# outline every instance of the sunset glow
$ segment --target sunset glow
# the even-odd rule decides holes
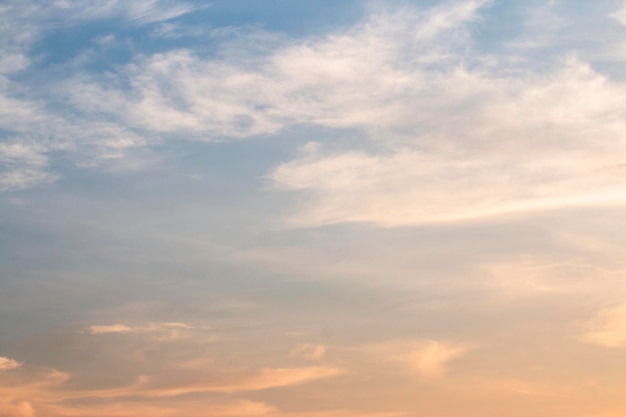
[[[626,2],[616,0],[341,0],[100,0],[0,0],[0,417],[626,417]]]

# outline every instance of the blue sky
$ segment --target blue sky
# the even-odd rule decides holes
[[[381,1],[200,1],[155,0],[83,2],[72,0],[0,2],[0,297],[0,417],[138,416],[397,417],[616,417],[624,415],[622,362],[626,359],[626,316],[624,191],[626,136],[626,4],[619,1],[537,0]]]

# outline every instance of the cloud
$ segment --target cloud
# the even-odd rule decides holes
[[[169,341],[178,340],[191,337],[190,332],[194,330],[206,331],[206,328],[197,328],[186,323],[178,322],[163,322],[159,323],[150,323],[143,326],[130,326],[122,324],[102,325],[94,325],[86,327],[85,331],[93,335],[112,334],[143,334],[150,335],[158,341]]]
[[[626,3],[624,3],[622,8],[610,14],[609,16],[616,21],[622,25],[626,26]]]
[[[27,401],[11,401],[4,398],[0,397],[0,417],[35,417],[35,412],[33,408],[32,404]]]
[[[326,347],[322,345],[304,344],[300,344],[290,351],[289,356],[291,358],[296,358],[303,359],[311,361],[318,361],[323,359],[326,353]]]
[[[418,11],[409,7],[375,14],[353,27],[324,36],[289,42],[262,32],[247,33],[264,49],[234,52],[224,47],[222,55],[206,59],[188,48],[135,57],[133,63],[102,75],[80,73],[47,87],[75,116],[70,120],[31,101],[19,102],[9,94],[5,97],[14,103],[6,117],[23,136],[45,130],[50,140],[39,144],[39,154],[72,149],[83,166],[108,158],[124,156],[126,150],[148,144],[147,138],[184,138],[211,141],[273,134],[287,127],[305,124],[364,131],[363,148],[340,152],[332,147],[278,166],[268,177],[281,189],[307,191],[311,205],[292,218],[292,224],[311,225],[344,222],[369,222],[391,225],[457,220],[619,200],[615,193],[616,181],[608,172],[619,163],[625,90],[623,84],[608,80],[581,61],[570,60],[554,72],[541,75],[505,57],[483,56],[472,49],[470,25],[477,22],[488,1],[464,1]],[[92,5],[66,0],[42,10],[32,7],[7,9],[23,22],[58,20],[61,10],[66,21],[121,15],[139,24],[166,20],[193,11],[195,6],[178,2],[147,0],[130,3],[112,0]],[[42,168],[24,167],[6,173],[3,188],[22,188],[56,179]],[[368,141],[378,143],[379,152],[366,151]],[[20,117],[16,103],[28,112]]]
[[[331,378],[342,374],[346,371],[336,368],[318,367],[309,367],[307,368],[285,368],[265,369],[246,375],[223,375],[223,381],[203,381],[172,386],[158,383],[152,385],[148,380],[146,385],[137,387],[140,395],[151,396],[175,396],[198,392],[219,392],[230,393],[250,391],[256,391],[294,385],[298,385],[321,379]]]
[[[180,322],[161,322],[159,323],[150,323],[144,326],[133,326],[133,327],[121,324],[105,325],[95,325],[87,327],[87,331],[93,334],[112,333],[142,332],[151,332],[175,329],[193,329],[194,327],[186,323]]]
[[[48,155],[54,153],[69,155],[79,166],[96,165],[99,161],[114,157],[120,157],[130,148],[145,144],[145,139],[123,127],[105,120],[72,116],[62,110],[64,92],[56,90],[58,79],[51,73],[37,78],[38,83],[17,81],[12,75],[28,68],[36,73],[42,69],[31,64],[42,62],[41,52],[33,59],[33,46],[60,27],[68,28],[101,19],[117,18],[127,20],[139,25],[164,21],[183,15],[204,6],[193,6],[184,2],[153,0],[144,0],[129,2],[110,0],[89,4],[73,0],[60,0],[43,5],[34,1],[18,1],[10,0],[0,7],[6,23],[0,26],[0,121],[3,129],[3,142],[0,151],[0,191],[29,188],[54,182],[60,176],[48,171]],[[65,68],[69,78],[81,77],[82,73],[79,67]],[[31,158],[36,154],[39,160]]]
[[[187,14],[201,7],[182,1],[160,0],[141,0],[130,2],[118,0],[106,0],[95,3],[89,4],[76,0],[58,0],[39,12],[41,15],[60,18],[62,14],[63,21],[90,20],[113,18],[122,18],[139,25],[147,24],[165,21]]]
[[[308,123],[338,128],[349,127],[377,127],[383,125],[401,126],[414,116],[406,106],[405,95],[415,88],[415,79],[412,68],[416,65],[429,65],[457,59],[450,56],[450,49],[465,41],[464,25],[476,18],[478,9],[488,2],[480,1],[466,1],[453,6],[439,7],[423,13],[408,9],[376,15],[349,30],[314,39],[274,46],[275,39],[262,32],[251,35],[259,45],[269,44],[270,52],[263,54],[247,49],[243,57],[226,49],[225,55],[215,59],[204,59],[190,50],[177,50],[141,58],[118,74],[121,81],[131,87],[126,91],[111,89],[109,80],[104,83],[97,80],[67,81],[66,90],[72,92],[75,105],[101,116],[116,118],[126,126],[163,135],[175,133],[199,140],[219,140],[272,134],[290,125]]]
[[[116,0],[105,0],[94,3],[87,3],[76,0],[60,0],[48,2],[44,4],[30,0],[7,0],[0,6],[0,10],[6,18],[0,30],[0,49],[3,53],[0,63],[0,74],[11,74],[27,68],[31,63],[30,50],[35,42],[45,36],[46,32],[61,27],[69,27],[82,23],[100,19],[120,18],[141,25],[166,21],[186,14],[205,6],[195,5],[180,1],[162,0],[139,0],[131,2]]]
[[[316,126],[349,131],[359,141],[348,151],[342,143],[317,148],[277,167],[267,176],[279,190],[299,190],[308,204],[289,220],[292,225],[304,226],[348,222],[369,222],[387,226],[454,221],[579,205],[623,202],[616,190],[620,183],[613,169],[622,165],[621,154],[626,88],[619,82],[608,79],[583,62],[572,58],[541,72],[519,57],[485,55],[473,49],[471,25],[477,24],[489,1],[463,1],[420,10],[408,7],[376,13],[352,27],[325,35],[296,41],[257,30],[240,33],[259,48],[229,48],[225,40],[216,56],[206,57],[191,49],[171,50],[150,55],[136,55],[132,62],[102,74],[78,73],[47,86],[47,95],[56,97],[72,121],[31,101],[19,102],[28,112],[21,116],[12,110],[6,117],[21,135],[45,130],[49,139],[38,152],[71,151],[80,166],[96,165],[106,159],[123,157],[130,149],[145,146],[155,140],[186,139],[206,141],[230,140],[273,134],[292,126]],[[185,3],[147,0],[130,4],[113,0],[94,6],[71,1],[56,2],[55,9],[75,12],[82,20],[121,13],[137,23],[166,20],[194,9]],[[5,180],[5,189],[54,180],[43,168],[30,168]]]
[[[12,359],[0,356],[0,371],[10,370],[15,369],[21,366],[22,366],[22,364]]]
[[[424,379],[435,379],[443,377],[446,373],[448,364],[454,360],[463,356],[473,348],[470,345],[445,342],[444,341],[419,339],[420,340],[393,340],[381,343],[351,348],[356,351],[363,352],[380,360],[387,362],[395,362],[403,364],[403,367],[407,367],[413,373]]]
[[[135,330],[131,327],[120,324],[115,324],[113,325],[98,325],[90,326],[86,329],[92,334],[98,334],[119,333],[129,333]]]
[[[626,347],[626,302],[619,305],[601,310],[593,317],[581,325],[587,330],[581,337],[581,341],[592,344],[608,348],[619,348]]]
[[[397,61],[398,56],[415,55],[418,61],[438,62],[446,59],[449,48],[467,38],[462,29],[463,23],[475,19],[478,8],[486,2],[468,1],[452,7],[439,7],[422,14],[410,9],[376,15],[347,31],[297,42],[289,42],[279,36],[260,31],[236,31],[235,35],[263,46],[260,50],[233,48],[225,40],[218,57],[204,58],[188,48],[149,55],[137,55],[131,64],[102,74],[90,73],[78,65],[67,69],[72,75],[42,85],[42,93],[20,94],[22,86],[14,80],[3,84],[1,119],[17,145],[30,147],[43,158],[52,153],[69,153],[78,165],[84,167],[98,165],[104,160],[123,157],[131,150],[159,139],[184,138],[207,141],[242,138],[276,133],[286,127],[306,123],[338,128],[402,125],[407,116],[402,97],[412,81],[404,67],[412,63]],[[6,45],[2,49],[26,51],[34,41],[59,24],[66,25],[122,15],[140,24],[165,20],[191,11],[193,7],[183,3],[148,0],[130,3],[112,0],[92,5],[67,0],[57,2],[45,8],[10,4],[7,8],[11,22],[19,22],[4,29],[11,40],[13,32],[30,32],[17,47]],[[53,181],[58,177],[46,171],[46,164],[33,166],[24,161],[6,173],[2,182],[4,189],[23,188]]]
[[[467,347],[451,345],[436,341],[427,341],[420,347],[411,353],[408,360],[413,369],[421,376],[426,378],[441,377],[445,372],[447,363],[463,355],[468,351]]]
[[[0,416],[5,417],[39,417],[39,407],[56,401],[56,390],[69,380],[68,374],[51,369],[24,366],[20,368],[20,372],[0,372]],[[8,359],[10,369],[15,369],[14,361]],[[8,364],[5,360],[4,365]]]
[[[374,139],[382,141],[382,152],[373,153],[363,150],[340,151],[326,150],[322,147],[304,149],[298,157],[277,167],[269,176],[278,189],[305,192],[307,204],[290,220],[292,224],[305,226],[346,222],[369,222],[387,226],[458,221],[571,207],[605,204],[623,204],[625,200],[620,192],[621,178],[615,174],[615,168],[621,166],[624,143],[622,133],[625,128],[626,86],[602,76],[586,64],[575,59],[569,59],[553,73],[541,76],[526,74],[503,77],[481,71],[470,71],[460,68],[434,72],[427,82],[428,89],[415,89],[403,107],[414,112],[412,131],[399,138],[391,130],[381,129]],[[419,80],[414,77],[413,85],[419,85]]]
[[[197,393],[239,393],[264,390],[304,384],[323,379],[335,377],[345,373],[343,369],[324,367],[307,367],[305,368],[270,368],[244,372],[231,372],[225,371],[214,373],[210,375],[199,375],[187,374],[183,376],[170,376],[164,375],[153,377],[143,375],[137,378],[135,383],[131,385],[106,389],[90,390],[65,390],[56,394],[59,400],[68,401],[75,401],[81,399],[108,400],[116,399],[121,400],[131,398],[142,398],[146,399],[171,398]]]
[[[303,384],[343,374],[343,370],[335,368],[312,367],[304,368],[270,368],[245,371],[234,371],[210,369],[195,373],[171,374],[166,373],[152,377],[140,376],[133,385],[101,389],[89,389],[68,381],[76,376],[56,370],[30,366],[17,373],[0,371],[0,416],[15,417],[33,417],[43,415],[53,415],[57,417],[70,417],[86,415],[97,416],[126,417],[130,415],[145,415],[169,417],[214,415],[219,416],[252,416],[272,414],[278,416],[283,414],[268,404],[235,398],[234,394]],[[192,397],[185,397],[184,401],[178,401],[177,397],[195,393],[229,393],[229,397],[215,397],[208,405],[206,400],[196,400]],[[2,357],[0,363],[4,366],[1,370],[15,369],[15,361]]]
[[[275,409],[271,406],[260,402],[235,399],[231,401],[221,401],[221,404],[214,401],[210,404],[205,401],[201,402],[188,400],[180,403],[164,405],[152,405],[143,403],[105,404],[94,404],[89,406],[71,405],[54,405],[46,407],[47,412],[56,417],[81,417],[87,415],[95,417],[123,417],[144,415],[154,417],[203,417],[208,415],[219,417],[239,417],[266,416]]]

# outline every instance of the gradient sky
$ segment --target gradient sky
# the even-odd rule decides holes
[[[626,407],[626,2],[614,0],[378,0],[217,0],[213,1],[153,0],[0,0],[0,417],[624,417]]]

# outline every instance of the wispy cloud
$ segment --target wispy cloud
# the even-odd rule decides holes
[[[186,2],[166,0],[142,0],[131,2],[126,2],[118,0],[107,0],[92,4],[88,4],[75,0],[58,0],[50,4],[47,8],[38,11],[40,15],[51,17],[51,16],[62,17],[65,22],[81,19],[86,20],[102,19],[116,17],[127,19],[137,24],[146,24],[165,21],[181,16],[199,8],[199,7]]]
[[[306,208],[292,219],[295,224],[308,225],[344,222],[372,222],[388,226],[453,221],[574,206],[625,202],[618,191],[621,179],[612,169],[622,164],[619,150],[624,146],[621,136],[626,89],[622,84],[608,80],[585,64],[576,60],[568,60],[555,73],[540,77],[526,75],[502,78],[460,69],[433,75],[428,84],[438,92],[437,98],[415,95],[412,108],[417,113],[414,128],[424,132],[410,135],[378,154],[362,151],[338,152],[307,149],[297,158],[276,168],[270,177],[281,188],[306,191],[310,194]]]
[[[151,323],[141,326],[130,326],[122,324],[102,325],[95,325],[89,326],[84,330],[93,335],[118,334],[144,334],[161,341],[173,341],[192,337],[192,332],[206,332],[207,328],[196,328],[190,324],[179,322],[162,322],[160,323]],[[202,340],[208,341],[206,338]]]
[[[90,326],[86,329],[92,334],[98,334],[119,333],[129,333],[134,331],[135,329],[131,327],[125,325],[119,324],[115,324],[113,325],[98,325]]]
[[[201,404],[187,398],[184,402],[178,402],[177,397],[195,393],[223,393],[234,394],[303,384],[322,379],[334,377],[343,373],[342,369],[317,367],[301,368],[269,368],[244,372],[238,371],[208,372],[204,375],[189,374],[181,380],[181,375],[172,376],[164,375],[152,377],[142,376],[132,385],[103,389],[80,389],[74,384],[68,384],[72,375],[52,369],[28,367],[21,373],[0,372],[0,414],[15,417],[33,417],[41,414],[65,417],[86,415],[101,416],[129,416],[128,412],[146,413],[150,415],[168,417],[188,415],[197,416],[209,414],[217,416],[253,416],[270,414],[278,416],[284,415],[268,404],[233,398],[218,398],[209,404],[205,401]],[[7,358],[0,358],[1,372],[17,368],[20,364]],[[168,404],[158,403],[159,399],[168,399]],[[138,404],[137,398],[143,399]]]
[[[458,220],[571,206],[624,202],[615,191],[620,184],[612,169],[620,165],[626,89],[622,83],[610,80],[580,60],[566,59],[540,74],[505,57],[484,56],[472,50],[472,27],[489,1],[464,1],[419,11],[411,8],[375,14],[353,27],[324,36],[287,43],[259,33],[255,43],[264,46],[260,51],[230,52],[209,59],[187,48],[136,57],[131,64],[103,75],[86,74],[61,81],[53,88],[76,115],[71,121],[29,105],[47,127],[48,137],[61,138],[44,145],[49,149],[71,149],[84,166],[109,157],[122,157],[129,148],[147,145],[151,140],[181,138],[210,141],[269,135],[291,126],[313,125],[338,129],[358,129],[361,146],[345,152],[342,146],[323,146],[277,167],[268,176],[278,188],[307,192],[307,207],[291,218],[292,225],[314,225],[347,222],[370,222],[388,226]],[[127,6],[115,0],[81,9],[87,18],[120,12],[141,23],[162,20],[191,11],[192,5],[148,0]],[[39,170],[6,179],[17,187],[54,178]],[[55,7],[70,10],[79,6],[66,0]],[[33,130],[22,123],[22,135]],[[11,120],[27,120],[11,113]]]
[[[32,1],[8,1],[0,7],[6,22],[0,27],[0,121],[3,131],[3,140],[7,140],[0,150],[0,167],[6,167],[0,174],[0,191],[27,188],[53,182],[60,176],[49,171],[47,164],[49,153],[59,152],[71,156],[78,165],[95,165],[101,160],[124,155],[126,150],[144,144],[146,139],[112,122],[72,116],[55,110],[61,108],[64,94],[49,93],[58,80],[34,88],[11,77],[15,74],[28,69],[37,72],[39,68],[31,67],[32,61],[41,62],[41,53],[34,58],[32,50],[36,43],[58,28],[75,26],[101,19],[117,18],[127,20],[137,25],[166,21],[190,12],[200,7],[181,2],[154,0],[143,0],[135,2],[125,2],[109,0],[92,4],[70,0],[60,0],[43,5]],[[69,78],[80,77],[82,73],[79,68],[71,68]]]
[[[477,16],[478,9],[487,2],[467,1],[454,6],[441,7],[422,14],[409,9],[374,16],[350,30],[315,39],[275,47],[265,54],[228,55],[215,59],[203,59],[189,50],[178,50],[142,58],[118,75],[132,86],[129,91],[112,90],[101,83],[93,82],[67,85],[68,90],[74,92],[75,103],[100,114],[114,115],[126,125],[161,134],[178,133],[204,140],[217,140],[273,133],[289,125],[303,123],[313,123],[331,127],[355,127],[402,126],[412,117],[407,113],[406,96],[415,86],[415,66],[455,61],[458,57],[450,55],[453,49],[469,39],[463,28]],[[256,42],[263,45],[265,35],[261,33]]]
[[[177,385],[170,385],[166,382],[151,384],[149,380],[145,385],[137,388],[142,395],[151,396],[175,396],[197,392],[223,392],[227,393],[234,392],[256,391],[306,383],[321,379],[334,377],[345,373],[343,369],[322,367],[310,367],[306,368],[287,368],[265,369],[246,375],[225,375],[222,381],[203,381]]]

